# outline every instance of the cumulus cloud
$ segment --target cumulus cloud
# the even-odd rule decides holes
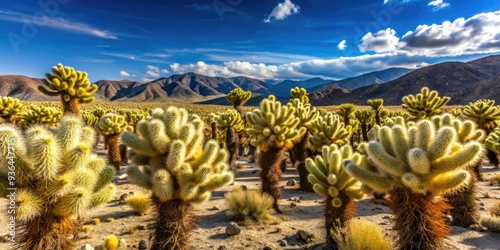
[[[120,75],[126,77],[130,77],[130,73],[129,73],[125,71],[120,71]]]
[[[345,50],[346,48],[346,40],[342,40],[338,45],[339,46],[337,46],[339,50]]]
[[[166,74],[170,73],[169,72],[167,69],[163,69],[162,68],[161,73]]]
[[[277,20],[283,20],[287,18],[287,17],[300,12],[300,7],[289,0],[285,0],[285,2],[281,3],[278,4],[272,11],[266,19],[265,18],[263,22],[270,23],[272,18],[273,18]]]
[[[398,45],[399,39],[396,35],[396,31],[390,28],[386,28],[388,29],[378,31],[377,33],[373,34],[370,32],[363,36],[361,40],[361,44],[359,46],[360,52],[373,51],[378,53],[383,52],[394,51]]]
[[[448,7],[451,5],[448,3],[442,1],[444,0],[434,0],[430,2],[429,1],[428,6],[432,6],[433,7],[433,11],[437,11],[444,8]]]

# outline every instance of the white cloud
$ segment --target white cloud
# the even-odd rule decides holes
[[[142,78],[141,79],[141,80],[143,83],[148,82],[150,82],[154,80],[155,79],[144,77]]]
[[[398,45],[399,39],[396,35],[396,31],[390,28],[386,28],[388,29],[378,31],[377,33],[373,34],[370,32],[363,36],[361,40],[361,44],[359,46],[360,52],[373,51],[378,53],[385,52],[394,51]]]
[[[147,65],[147,69],[151,71],[158,72],[159,72],[159,70],[157,66],[149,65]]]
[[[342,40],[338,45],[339,46],[337,46],[339,50],[345,50],[346,48],[346,40]]]
[[[272,11],[266,19],[264,19],[264,22],[269,23],[271,22],[271,18],[275,18],[277,20],[283,20],[292,15],[295,14],[299,13],[300,9],[301,8],[297,5],[291,2],[291,0],[285,0],[285,2],[281,3],[278,4]]]
[[[130,74],[128,72],[124,71],[120,71],[120,75],[126,77],[130,77]]]
[[[149,76],[154,77],[160,77],[160,74],[157,72],[152,71],[148,71],[145,73]]]
[[[444,0],[434,0],[430,2],[429,1],[428,6],[432,6],[433,7],[433,11],[437,11],[444,8],[448,7],[451,5],[448,3],[442,1]]]
[[[166,74],[170,73],[169,72],[167,69],[163,69],[162,68],[161,73]]]
[[[61,18],[57,18],[46,15],[42,16],[36,15],[28,15],[14,11],[0,10],[0,20],[21,23],[29,24],[33,24],[37,26],[42,26],[60,30],[62,30],[94,36],[107,39],[118,39],[117,36],[106,30],[103,30],[96,28],[84,23],[76,22]]]

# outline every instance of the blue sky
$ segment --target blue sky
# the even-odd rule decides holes
[[[89,73],[91,81],[103,79],[117,80],[124,79],[146,81],[175,74],[193,72],[213,76],[246,76],[258,78],[293,79],[304,79],[318,76],[331,79],[340,79],[390,67],[406,67],[415,68],[444,61],[465,61],[500,52],[500,1],[496,0],[335,0],[210,0],[206,1],[128,0],[115,1],[77,0],[19,0],[0,2],[0,74],[20,74],[40,78],[54,65],[61,63]]]

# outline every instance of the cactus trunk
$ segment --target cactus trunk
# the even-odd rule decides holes
[[[124,144],[120,144],[119,147],[120,154],[121,160],[121,162],[126,164],[128,163],[127,150],[128,149],[126,145]]]
[[[479,217],[478,211],[478,207],[475,200],[476,197],[475,192],[476,182],[476,178],[474,172],[472,168],[468,168],[470,175],[470,179],[469,183],[459,190],[451,193],[444,196],[447,200],[449,205],[452,207],[450,213],[453,219],[452,224],[458,226],[468,228],[472,225],[478,223]]]
[[[191,204],[180,199],[175,199],[164,202],[160,202],[159,199],[153,196],[153,202],[155,206],[157,215],[156,217],[154,237],[153,243],[151,249],[154,250],[172,250],[170,249],[182,250],[189,249],[188,238],[190,232],[194,227],[196,219],[195,215],[192,212]]]
[[[63,108],[63,112],[65,115],[69,113],[72,113],[78,116],[80,116],[80,112],[78,99],[74,98],[73,98],[68,101],[62,101]]]
[[[361,124],[362,137],[363,141],[367,142],[368,140],[369,142],[368,133],[368,124],[364,123]]]
[[[217,122],[212,122],[211,125],[211,139],[214,140],[218,140],[218,133]]]
[[[47,211],[46,213],[29,220],[21,224],[19,231],[20,239],[16,241],[17,249],[43,250],[48,249],[61,250],[74,249],[79,229],[79,221],[65,217],[59,217],[54,215]],[[74,236],[71,240],[70,236]]]
[[[404,250],[411,250],[424,249],[428,250],[443,249],[443,240],[449,233],[452,229],[445,223],[445,212],[449,210],[450,206],[442,200],[435,197],[431,194],[417,194],[406,188],[396,187],[390,191],[390,201],[391,208],[395,217],[395,225],[394,229],[398,232],[396,243],[397,249]]]
[[[301,141],[297,144],[295,144],[293,149],[292,149],[295,160],[297,163],[292,164],[297,167],[299,174],[300,190],[309,192],[313,192],[312,185],[308,180],[309,171],[308,171],[306,166],[305,161],[309,156],[309,149],[308,145],[310,134],[306,132]]]
[[[282,192],[279,183],[281,175],[281,165],[285,154],[286,148],[269,147],[267,151],[260,153],[259,159],[259,163],[261,170],[260,175],[262,187],[262,192],[267,193],[274,198],[274,202],[273,207],[278,213],[282,213],[278,205],[278,201],[282,196]]]
[[[489,149],[487,151],[487,156],[491,165],[496,166],[494,167],[498,168],[500,163],[498,158],[495,152]]]
[[[337,244],[331,234],[331,230],[339,226],[344,227],[348,221],[356,216],[356,204],[354,200],[347,196],[343,191],[340,192],[338,198],[342,199],[342,205],[339,207],[334,207],[332,203],[334,198],[330,196],[327,196],[324,211],[326,232],[326,249],[333,250],[339,249]]]
[[[228,127],[226,133],[226,145],[227,149],[229,152],[229,166],[231,170],[235,170],[236,160],[238,156],[239,144],[239,140],[238,135],[233,127]]]
[[[104,138],[105,142],[108,146],[107,151],[108,149],[108,161],[110,165],[114,166],[118,173],[121,164],[121,160],[119,146],[119,140],[121,133],[117,133],[119,134],[115,134],[105,135]]]

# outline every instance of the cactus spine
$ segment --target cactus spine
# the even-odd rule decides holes
[[[279,186],[279,182],[281,174],[281,164],[284,159],[285,152],[293,147],[294,143],[298,142],[306,131],[304,127],[298,128],[300,119],[294,116],[295,108],[290,103],[283,107],[272,94],[269,97],[261,101],[259,109],[256,109],[246,114],[246,120],[250,126],[246,133],[254,138],[251,139],[251,144],[259,148],[261,152],[258,160],[261,170],[260,174],[262,186],[262,191],[271,195],[274,199],[274,209],[281,214],[277,201],[281,198],[281,189]]]
[[[95,125],[95,129],[104,136],[104,141],[107,146],[108,144],[108,160],[110,165],[114,166],[117,172],[120,170],[121,158],[119,146],[119,141],[121,133],[127,129],[128,125],[125,120],[123,116],[112,113],[107,113],[101,117]]]
[[[9,97],[1,96],[0,97],[0,123],[13,123],[16,116],[21,113],[22,109],[22,104],[21,104],[19,99]]]
[[[377,192],[390,192],[391,207],[395,216],[395,228],[398,232],[397,249],[439,249],[443,247],[443,239],[450,231],[444,220],[444,213],[450,207],[441,199],[435,197],[464,186],[471,177],[465,168],[478,162],[483,153],[483,148],[480,143],[473,141],[461,144],[457,139],[457,132],[454,128],[447,126],[436,129],[433,123],[427,120],[423,120],[409,127],[398,125],[392,127],[384,126],[378,130],[378,140],[370,141],[366,147],[366,151],[371,165],[377,169],[377,173],[370,171],[367,166],[359,165],[351,161],[344,161],[344,169],[354,178],[364,183]]]
[[[90,103],[94,102],[95,98],[92,94],[98,89],[98,86],[90,83],[86,72],[76,71],[74,68],[65,66],[59,64],[56,66],[52,67],[52,73],[46,73],[46,79],[42,79],[42,83],[46,86],[39,86],[38,89],[43,93],[50,96],[60,96],[63,107],[63,113],[66,114],[69,112],[80,115],[79,103]]]
[[[402,98],[402,102],[403,100],[402,108],[409,113],[412,118],[416,120],[421,119],[428,119],[435,115],[437,115],[441,113],[440,107],[441,108],[451,99],[447,96],[441,97],[438,96],[438,92],[434,90],[430,91],[427,87],[422,88],[420,93],[415,96],[413,95],[408,95]]]
[[[8,166],[14,166],[16,170],[16,186],[18,190],[16,201],[16,218],[19,225],[19,238],[18,245],[19,249],[73,249],[76,238],[70,240],[68,236],[77,235],[79,222],[74,218],[83,212],[106,202],[114,196],[115,186],[110,183],[114,175],[114,169],[106,166],[105,161],[90,151],[93,140],[93,130],[88,127],[83,127],[81,119],[73,116],[64,116],[54,134],[42,126],[34,126],[26,130],[24,134],[15,127],[7,125],[0,125],[0,179],[7,179]],[[9,165],[8,156],[15,156]]]
[[[327,240],[326,245],[326,249],[338,249],[337,243],[334,240],[330,232],[337,226],[344,227],[346,223],[356,215],[356,205],[353,199],[362,199],[365,195],[361,189],[361,183],[350,177],[342,167],[342,162],[348,158],[358,165],[367,165],[366,157],[356,153],[347,145],[339,148],[335,145],[323,147],[321,156],[317,156],[313,159],[309,157],[306,161],[307,168],[311,174],[307,177],[313,185],[314,191],[320,195],[324,196],[326,200],[324,211]]]
[[[195,218],[192,212],[192,203],[201,203],[209,199],[212,191],[232,181],[233,175],[228,171],[227,160],[227,151],[220,149],[217,141],[209,140],[203,147],[203,122],[197,115],[189,115],[186,110],[174,107],[170,107],[165,110],[157,109],[152,111],[150,120],[140,121],[137,125],[138,135],[126,130],[122,135],[122,142],[130,148],[131,163],[127,169],[128,179],[134,184],[152,190],[152,200],[157,214],[152,249],[188,249],[188,235],[194,225]]]

